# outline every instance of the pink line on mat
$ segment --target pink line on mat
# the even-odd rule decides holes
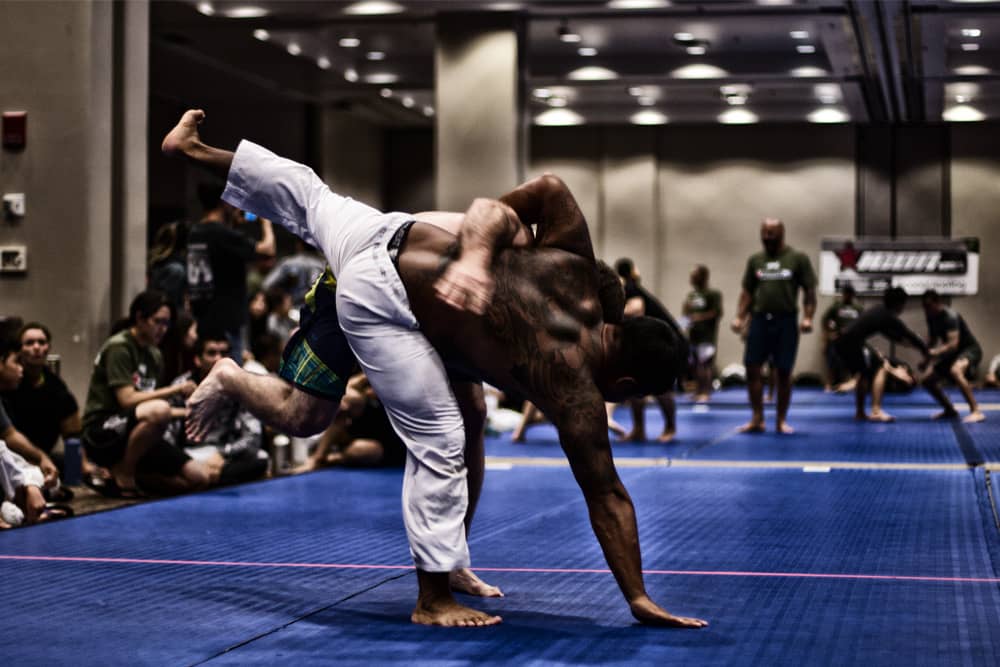
[[[382,570],[411,570],[414,566],[408,565],[347,564],[321,563],[217,561],[96,557],[77,557],[10,555],[0,555],[0,560],[121,564],[133,564],[283,568]],[[1000,578],[976,577],[956,577],[822,573],[736,571],[660,570],[643,570],[644,575],[666,575],[797,578],[897,581],[939,582],[950,583],[1000,583]],[[476,571],[512,573],[597,574],[611,574],[608,569],[481,567],[475,567]]]

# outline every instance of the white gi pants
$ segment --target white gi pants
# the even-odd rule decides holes
[[[465,437],[462,418],[441,359],[421,333],[410,308],[405,289],[386,247],[395,230],[413,218],[406,213],[384,213],[354,200],[332,193],[310,168],[278,156],[250,141],[242,141],[235,153],[223,199],[234,206],[280,224],[323,251],[337,280],[337,311],[342,330],[408,452],[403,485],[403,515],[413,559],[419,569],[430,572],[447,572],[470,564],[464,521],[468,503],[467,473],[464,458]]]

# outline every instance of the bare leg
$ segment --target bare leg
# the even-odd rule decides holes
[[[626,435],[626,429],[614,419],[614,411],[617,404],[606,402],[605,405],[608,425],[608,429],[614,433],[617,437],[621,438]]]
[[[110,468],[114,481],[120,489],[134,493],[136,488],[136,469],[139,461],[151,447],[162,438],[170,419],[170,405],[164,400],[157,399],[140,403],[135,410],[138,423],[128,436],[128,441],[123,458]]]
[[[207,432],[212,424],[212,415],[217,413],[219,406],[230,400],[235,400],[264,422],[282,432],[297,436],[307,436],[319,432],[328,427],[336,413],[337,403],[317,397],[297,389],[293,385],[278,378],[250,373],[242,369],[227,357],[219,360],[188,400],[189,414],[186,424],[186,431],[189,438],[197,443]]]
[[[411,616],[412,622],[417,624],[456,627],[480,627],[498,624],[502,621],[501,617],[487,614],[462,605],[456,601],[451,592],[449,573],[428,572],[417,569],[419,592],[416,606]]]
[[[962,358],[954,363],[951,369],[951,374],[959,389],[969,406],[970,414],[962,420],[967,423],[975,423],[985,420],[985,415],[981,412],[979,408],[971,387],[965,376],[969,363],[967,358]]]
[[[674,439],[676,432],[676,404],[673,392],[667,392],[656,397],[664,418],[664,429],[658,439],[659,442],[664,443],[670,442]]]
[[[933,370],[923,379],[923,384],[926,389],[945,410],[933,415],[932,419],[936,420],[941,419],[951,419],[957,417],[958,414],[950,400],[941,388],[937,378]]]
[[[895,418],[882,410],[882,399],[884,395],[886,378],[888,373],[884,365],[876,373],[872,385],[872,410],[869,419],[873,421],[884,422],[890,422],[895,421]]]
[[[629,442],[646,442],[645,423],[645,398],[633,398],[628,401],[633,420],[632,430],[621,438]]]
[[[865,402],[867,397],[868,383],[867,378],[862,376],[861,380],[855,385],[855,408],[856,406],[855,420],[860,421],[864,421],[868,419],[868,416],[865,409]]]
[[[712,362],[710,360],[706,362],[697,362],[695,373],[697,386],[695,398],[696,402],[703,403],[707,402],[711,393],[712,381]]]
[[[537,407],[529,401],[525,401],[522,407],[522,417],[521,421],[510,437],[513,442],[525,442],[526,437],[525,435],[527,426],[538,421],[541,414]]]
[[[233,158],[232,152],[208,146],[201,141],[198,131],[198,125],[206,118],[203,110],[188,110],[182,116],[179,122],[165,137],[161,145],[162,152],[168,156],[181,156],[212,171],[223,178],[227,177]]]
[[[765,428],[763,402],[763,385],[761,369],[761,365],[747,365],[748,397],[751,405],[752,413],[751,421],[740,427],[739,431],[745,433],[763,432]]]
[[[787,415],[790,404],[791,393],[792,391],[791,370],[777,370],[777,405],[776,426],[779,433],[786,434],[790,434],[794,433],[794,428],[787,424]]]

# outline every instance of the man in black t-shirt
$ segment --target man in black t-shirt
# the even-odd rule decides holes
[[[984,421],[985,415],[979,408],[966,375],[974,370],[982,358],[982,350],[963,319],[958,313],[944,305],[939,294],[933,290],[927,290],[922,298],[928,329],[930,353],[936,360],[932,368],[923,379],[924,386],[944,409],[932,418],[955,418],[958,414],[954,406],[940,386],[941,379],[950,377],[956,384],[968,403],[970,412],[963,421],[970,423]]]
[[[188,291],[193,313],[201,329],[225,332],[230,343],[230,355],[238,364],[242,364],[243,339],[248,310],[247,299],[247,264],[259,256],[273,256],[275,252],[275,239],[270,221],[261,218],[261,240],[255,242],[236,228],[246,221],[242,212],[221,200],[222,186],[201,185],[198,190],[205,212],[203,218],[189,231],[187,264],[188,276]]]

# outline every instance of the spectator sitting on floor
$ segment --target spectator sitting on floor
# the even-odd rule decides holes
[[[46,487],[54,488],[58,485],[59,477],[58,469],[47,453],[35,445],[20,431],[13,424],[3,407],[4,403],[0,402],[0,440],[5,441],[8,448],[25,459],[28,463],[40,467]],[[0,392],[8,393],[18,388],[24,375],[23,367],[19,358],[20,344],[17,338],[2,338],[0,342]]]
[[[998,373],[1000,373],[1000,353],[999,355],[994,356],[990,363],[986,373],[984,376],[984,387],[996,387],[1000,386],[1000,381],[998,381]]]
[[[323,272],[325,268],[325,262],[313,249],[300,239],[296,238],[295,243],[296,250],[294,254],[279,259],[274,267],[265,277],[262,284],[263,289],[267,290],[273,287],[281,288],[290,294],[295,308],[302,308],[305,302],[305,296],[315,281]]]
[[[220,484],[233,484],[260,478],[267,472],[269,462],[268,455],[261,449],[262,426],[259,420],[237,403],[229,402],[219,408],[210,430],[199,445],[193,446],[185,441],[183,419],[174,419],[164,436],[167,441],[184,448],[188,455],[213,469],[218,475]],[[195,369],[178,377],[173,381],[172,386],[179,386],[189,382],[200,383],[219,359],[229,355],[230,347],[226,336],[223,332],[214,333],[209,331],[203,333],[196,344]],[[175,407],[183,408],[184,398],[178,394],[171,397],[170,401]]]
[[[281,362],[284,343],[276,335],[266,332],[255,338],[251,345],[252,357],[243,364],[243,368],[250,372],[262,375],[277,375]]]
[[[292,317],[292,296],[281,287],[271,287],[265,291],[268,309],[267,326],[267,332],[275,335],[284,343],[288,340],[298,324],[297,320]]]
[[[168,387],[156,388],[162,367],[162,356],[157,346],[170,326],[171,314],[165,294],[150,290],[135,296],[130,306],[127,326],[113,335],[102,345],[94,363],[83,418],[83,444],[88,455],[95,463],[109,468],[112,474],[102,491],[107,495],[129,499],[143,497],[137,486],[137,477],[144,487],[161,492],[177,493],[207,488],[215,481],[209,468],[163,440],[163,435],[172,417],[186,415],[186,409],[173,409],[166,399],[176,395],[188,396],[196,389],[193,382]]]
[[[63,468],[61,456],[57,456],[56,448],[59,438],[79,437],[82,425],[77,401],[61,378],[49,369],[46,362],[50,351],[51,335],[47,326],[37,322],[30,322],[23,326],[18,335],[20,346],[19,358],[25,375],[16,389],[0,393],[10,418],[16,428],[36,447],[50,457],[59,468]],[[82,474],[106,478],[111,473],[90,462],[84,453],[82,457]]]

